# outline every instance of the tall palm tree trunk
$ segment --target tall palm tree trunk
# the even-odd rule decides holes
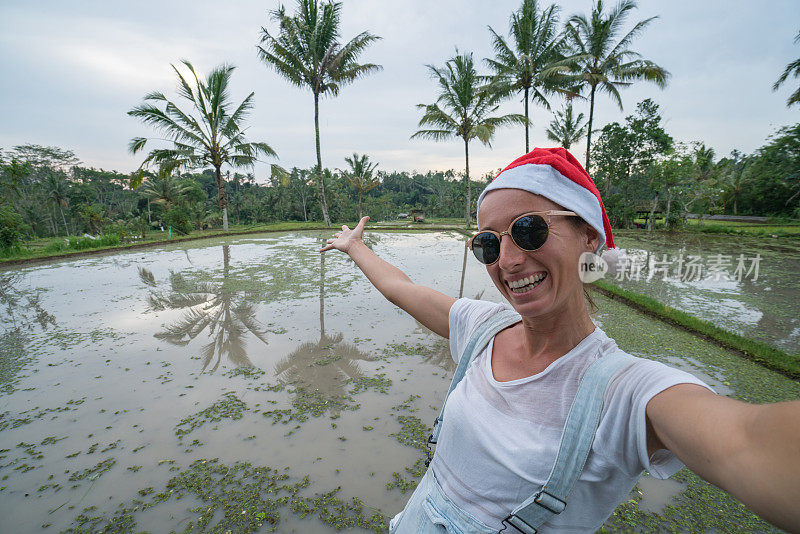
[[[217,166],[215,175],[216,175],[216,181],[218,189],[218,200],[219,206],[222,211],[223,217],[223,230],[227,232],[228,230],[227,201],[227,197],[221,175],[221,166]]]
[[[359,210],[359,220],[363,217],[362,212],[362,192],[359,188],[358,200]]]
[[[655,212],[657,208],[659,199],[659,195],[660,194],[656,193],[649,216],[646,222],[648,231],[652,231],[654,224],[655,216]]]
[[[529,94],[529,88],[525,86],[524,93],[524,113],[526,121],[525,128],[525,151],[526,155],[530,150],[529,145],[529,104],[528,100]]]
[[[329,217],[327,204],[325,196],[322,169],[320,142],[319,115],[319,96],[316,92],[314,95],[315,115],[316,150],[317,160],[317,175],[321,207],[323,216],[326,226],[330,227],[332,225]]]
[[[59,205],[59,209],[61,213],[62,217],[62,218],[67,236],[70,236],[70,231],[65,218],[63,209],[61,205]]]
[[[52,232],[54,237],[57,236],[57,232],[55,222],[56,218],[53,216],[51,216],[49,208],[47,210],[48,219],[50,223]]]
[[[466,228],[469,229],[471,224],[471,186],[469,172],[469,160],[468,141],[465,137],[465,152],[466,170],[465,174],[466,188],[466,212],[465,214]]]
[[[585,167],[586,173],[590,172],[589,169],[590,161],[591,139],[593,118],[593,114],[595,95],[596,86],[592,86],[590,96],[590,113],[588,122],[587,133],[586,163]]]

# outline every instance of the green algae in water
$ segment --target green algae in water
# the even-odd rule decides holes
[[[270,410],[262,413],[263,417],[272,419],[273,424],[281,423],[286,424],[292,421],[301,422],[307,421],[309,417],[319,418],[326,413],[330,413],[332,419],[338,418],[342,411],[354,411],[360,409],[360,404],[355,401],[354,396],[371,390],[387,395],[392,383],[391,379],[386,378],[384,374],[380,373],[372,377],[361,377],[354,379],[348,379],[345,384],[353,386],[342,394],[323,392],[317,389],[312,390],[302,385],[296,387],[288,392],[293,395],[290,408]],[[328,365],[340,360],[336,357],[324,365]]]
[[[182,420],[175,428],[175,434],[181,438],[202,426],[207,422],[218,422],[224,419],[238,420],[244,416],[244,412],[248,409],[246,403],[242,402],[234,393],[228,392],[220,399],[207,408]]]
[[[203,459],[196,461],[168,481],[163,491],[156,492],[151,486],[138,491],[139,497],[121,505],[116,511],[98,514],[95,506],[87,507],[75,519],[72,526],[63,532],[77,534],[100,532],[137,533],[136,515],[169,501],[190,497],[199,505],[187,509],[190,519],[182,531],[187,534],[198,531],[216,533],[250,533],[262,531],[277,532],[286,511],[300,518],[314,516],[338,530],[357,527],[375,532],[385,532],[388,527],[385,515],[380,510],[368,508],[358,497],[346,502],[336,496],[340,488],[306,497],[303,492],[312,484],[309,475],[295,479],[286,471],[264,466],[255,466],[247,462],[237,462],[227,466],[216,459]]]
[[[113,467],[116,463],[116,458],[108,458],[100,462],[99,462],[94,466],[72,474],[69,478],[71,482],[82,480],[87,478],[94,479],[98,478]]]
[[[411,465],[403,469],[411,478],[405,478],[401,473],[396,471],[392,473],[392,480],[386,484],[386,490],[397,488],[403,493],[414,490],[427,469],[426,460],[430,458],[432,452],[429,448],[427,440],[432,430],[417,417],[412,415],[396,414],[397,421],[401,427],[400,432],[389,434],[401,444],[418,450],[421,456]],[[411,395],[406,401],[392,408],[392,412],[405,412],[412,413],[418,411],[413,406],[414,402],[421,397],[417,395]]]
[[[14,329],[4,333],[0,338],[0,378],[0,393],[10,394],[16,390],[16,386],[21,380],[20,372],[35,359],[27,350],[28,337],[19,329]],[[0,416],[0,424],[2,424],[2,416]]]

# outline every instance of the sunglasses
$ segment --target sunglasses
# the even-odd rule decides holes
[[[534,251],[542,247],[547,240],[549,233],[550,218],[557,215],[566,216],[578,216],[575,212],[569,211],[550,210],[542,212],[531,212],[522,215],[513,220],[506,231],[500,232],[489,230],[484,230],[477,233],[468,240],[466,246],[470,248],[478,260],[483,264],[490,265],[498,261],[500,254],[501,237],[508,234],[517,247],[525,251]]]

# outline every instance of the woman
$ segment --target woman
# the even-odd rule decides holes
[[[581,254],[615,246],[603,205],[593,181],[570,153],[560,149],[536,149],[505,168],[478,198],[479,231],[468,243],[509,305],[451,298],[433,289],[414,284],[406,275],[374,254],[360,241],[367,216],[352,230],[345,226],[321,251],[336,249],[347,253],[386,298],[438,334],[450,339],[451,352],[465,375],[448,396],[436,433],[439,441],[431,465],[403,511],[390,522],[391,533],[445,532],[488,533],[504,529],[506,533],[591,532],[600,527],[618,504],[624,500],[644,470],[659,478],[667,478],[685,465],[710,482],[731,493],[764,518],[785,529],[800,531],[800,402],[755,406],[717,395],[691,374],[623,353],[590,319],[578,270]]]

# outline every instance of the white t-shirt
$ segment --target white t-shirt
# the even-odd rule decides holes
[[[442,427],[431,467],[445,494],[458,506],[492,528],[502,528],[501,521],[545,483],[554,464],[565,422],[581,379],[588,366],[608,350],[618,350],[616,344],[598,326],[569,352],[552,363],[542,372],[525,378],[503,382],[496,381],[491,370],[493,339],[476,359],[447,401]],[[644,470],[658,478],[668,478],[684,465],[668,450],[657,451],[651,459],[647,453],[645,407],[654,395],[678,383],[692,383],[711,388],[691,374],[648,359],[634,358],[633,364],[624,367],[612,378],[606,393],[600,423],[585,466],[568,499],[566,509],[542,526],[541,533],[593,531],[600,528],[619,503],[625,500]],[[508,305],[460,298],[451,308],[449,318],[451,353],[457,362],[476,326]]]

